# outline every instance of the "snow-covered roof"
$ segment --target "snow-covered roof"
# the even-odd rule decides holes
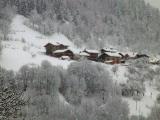
[[[79,54],[81,50],[77,48],[73,47],[68,47],[69,51],[70,50],[75,54]]]
[[[128,57],[136,57],[137,53],[135,52],[131,52],[127,51],[129,52],[120,52],[120,54],[125,55],[123,56],[128,55],[130,56]]]
[[[110,56],[117,57],[123,57],[117,52],[113,53],[109,52],[105,52],[105,54]]]
[[[51,42],[53,43],[50,42],[44,45],[46,46],[43,47],[47,47],[48,45],[52,45],[56,46],[60,45],[60,44],[56,42]]]
[[[105,48],[101,49],[107,52],[118,52],[116,49],[112,48]]]
[[[69,46],[63,43],[56,42],[57,45]]]
[[[62,50],[57,50],[53,52],[56,53],[61,53],[65,52],[69,50],[72,51],[69,49],[64,49]]]
[[[79,55],[84,56],[90,56],[88,53],[84,52],[80,52]]]
[[[135,56],[139,53],[133,52],[127,52],[127,54],[131,57],[137,57]]]
[[[60,44],[62,43],[51,41],[53,42],[49,42],[43,47],[47,47],[49,45],[57,46],[64,45],[62,46],[67,46],[69,45]]]
[[[85,49],[84,52],[93,53],[99,53],[99,51],[97,50],[93,50]]]

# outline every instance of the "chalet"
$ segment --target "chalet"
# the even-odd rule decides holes
[[[68,46],[58,43],[48,43],[44,46],[46,50],[46,54],[49,55],[53,55],[53,52],[57,50],[67,49],[68,47]]]
[[[83,52],[83,53],[87,53],[89,55],[88,58],[90,60],[97,61],[98,57],[99,51],[95,50],[87,50],[86,48]]]
[[[64,55],[66,57],[67,55],[70,59],[74,59],[74,52],[72,50],[68,49],[65,49],[61,50],[57,50],[53,52],[53,56],[55,57],[62,58]]]
[[[126,52],[128,53],[121,52],[123,53],[118,53],[122,55],[124,59],[133,59],[146,58],[147,58],[148,60],[149,56],[145,54],[140,54],[132,52]]]
[[[84,59],[88,59],[90,56],[91,55],[85,52],[81,51],[80,50],[79,56],[80,60],[81,58]]]
[[[137,57],[137,53],[133,52],[120,52],[119,54],[121,55],[123,59],[127,60],[128,59],[136,59]]]
[[[110,64],[114,64],[123,63],[124,62],[121,55],[117,52],[113,53],[109,52],[105,52],[103,53],[98,57],[98,61],[99,61]]]

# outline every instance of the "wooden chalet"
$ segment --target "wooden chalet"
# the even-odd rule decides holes
[[[68,47],[68,46],[58,43],[48,43],[44,46],[46,50],[46,54],[49,55],[53,55],[53,52],[57,50],[67,49]]]
[[[101,54],[106,53],[106,52],[109,53],[117,53],[121,55],[121,56],[124,60],[131,59],[145,58],[149,58],[149,56],[145,54],[140,54],[133,52],[120,52],[115,49],[111,48],[105,48],[101,49]]]
[[[79,59],[88,59],[90,56],[91,55],[85,52],[81,51],[79,53]]]
[[[74,59],[74,52],[72,50],[68,49],[64,49],[62,50],[57,50],[53,52],[53,56],[59,58],[64,57],[62,56],[67,56],[71,59]]]
[[[86,53],[90,56],[86,57],[90,60],[97,61],[98,57],[99,51],[95,50],[88,50],[86,49],[82,52],[85,53]]]
[[[149,56],[145,54],[140,54],[132,52],[125,53],[121,52],[123,53],[118,53],[122,56],[124,56],[122,57],[126,60],[129,59],[133,59],[146,58],[147,58],[148,60]]]
[[[103,53],[98,57],[98,61],[103,62],[109,64],[116,64],[123,63],[126,61],[123,60],[123,56],[120,54],[116,52],[117,53],[105,52]]]
[[[137,53],[133,52],[120,52],[119,54],[121,55],[124,60],[132,59],[136,59],[137,57]]]

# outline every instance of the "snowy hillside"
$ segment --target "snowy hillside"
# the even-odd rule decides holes
[[[24,23],[27,19],[22,16],[18,15],[16,15],[16,16],[13,20],[11,26],[11,32],[9,36],[10,36],[11,40],[9,41],[3,41],[3,49],[2,54],[0,58],[0,65],[5,68],[17,71],[22,66],[26,64],[40,64],[43,60],[47,60],[53,65],[58,65],[67,68],[67,66],[73,61],[63,60],[59,60],[58,58],[50,57],[45,55],[45,50],[43,46],[49,42],[57,42],[62,43],[69,46],[77,51],[79,51],[78,50],[71,41],[68,40],[64,35],[56,33],[51,36],[45,36],[31,29],[24,25]],[[158,91],[153,87],[155,86],[150,86],[147,82],[145,86],[146,88],[146,92],[142,100],[137,103],[137,110],[136,107],[136,103],[134,100],[127,98],[123,98],[128,102],[130,109],[130,115],[138,115],[140,114],[146,116],[150,113],[150,109],[154,104],[154,102],[158,93]],[[127,68],[126,66],[118,65],[118,71],[114,75],[111,69],[114,66],[110,65],[101,64],[109,70],[116,83],[125,83],[128,79],[124,76],[127,72]],[[152,97],[151,95],[152,92]]]
[[[154,87],[149,85],[149,83],[146,83],[146,90],[144,95],[141,101],[137,101],[137,104],[135,100],[129,98],[128,100],[128,98],[124,98],[124,100],[128,102],[130,110],[130,114],[135,115],[139,115],[137,116],[141,115],[147,117],[150,113],[151,108],[154,106],[154,102],[156,101],[156,98],[159,92]]]
[[[59,65],[65,67],[71,62],[67,61],[62,61],[55,58],[47,57],[49,56],[44,55],[45,51],[44,47],[43,46],[49,42],[57,42],[62,43],[69,46],[74,47],[74,46],[66,37],[61,34],[54,34],[51,36],[45,36],[31,29],[24,25],[25,20],[27,19],[22,16],[18,15],[13,19],[13,21],[11,25],[11,29],[10,38],[13,40],[9,41],[3,41],[3,48],[2,55],[0,59],[1,62],[0,63],[1,66],[6,68],[7,69],[18,70],[21,66],[29,63],[40,64],[43,60],[47,60],[51,62],[54,65]]]
[[[150,113],[151,109],[154,105],[158,94],[159,94],[159,92],[156,88],[154,84],[150,84],[150,82],[145,82],[145,89],[146,89],[143,97],[139,102],[138,100],[136,104],[136,101],[132,99],[134,98],[123,97],[123,100],[127,102],[129,106],[130,110],[130,115],[137,115],[137,116],[141,115],[147,117]],[[108,65],[105,65],[106,67],[110,72],[111,73],[114,80],[115,85],[122,83],[122,84],[127,82],[127,78],[126,75],[128,71],[127,70],[127,66],[118,65],[118,71],[114,74],[112,71],[112,66]]]

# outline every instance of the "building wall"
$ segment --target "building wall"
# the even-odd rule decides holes
[[[45,47],[46,49],[46,54],[49,55],[53,55],[53,52],[57,50],[67,49],[67,46],[59,45],[60,46],[49,45]]]
[[[68,51],[66,52],[58,53],[54,53],[54,56],[59,58],[60,57],[65,56],[69,56],[72,60],[74,58],[74,54],[72,52]]]

